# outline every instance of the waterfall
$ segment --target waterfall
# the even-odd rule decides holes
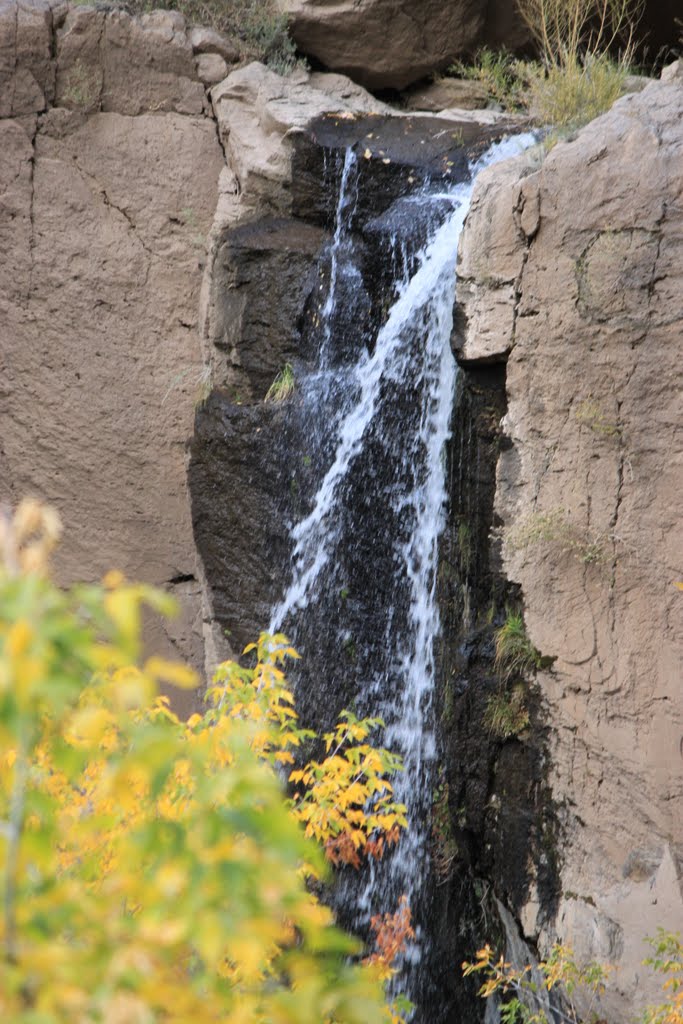
[[[445,521],[447,499],[444,448],[449,436],[457,370],[451,347],[457,246],[478,170],[521,151],[535,140],[527,135],[494,144],[471,169],[470,178],[447,191],[422,186],[418,193],[400,201],[403,216],[428,219],[427,240],[418,251],[410,251],[398,230],[383,239],[385,253],[395,270],[380,328],[368,339],[363,316],[363,262],[357,254],[354,231],[359,169],[353,150],[347,150],[341,170],[335,230],[327,260],[326,296],[318,317],[318,358],[315,367],[300,375],[298,416],[313,480],[304,516],[290,528],[293,546],[291,582],[272,614],[270,631],[285,630],[303,655],[301,676],[296,680],[298,701],[309,699],[313,686],[325,688],[324,700],[333,714],[351,703],[359,713],[381,716],[386,724],[383,743],[402,755],[405,767],[395,784],[396,798],[407,805],[410,827],[396,851],[381,862],[369,864],[360,879],[345,871],[334,896],[345,921],[363,930],[373,914],[394,910],[402,893],[409,897],[418,933],[406,957],[396,986],[419,1005],[429,987],[429,936],[426,924],[433,883],[429,857],[432,796],[438,746],[433,715],[436,645],[440,627],[437,588],[438,545]]]

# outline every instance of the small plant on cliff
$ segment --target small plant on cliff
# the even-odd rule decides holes
[[[458,847],[453,831],[449,800],[449,787],[442,768],[433,794],[432,809],[432,826],[431,830],[432,844],[431,852],[432,861],[440,885],[451,879],[453,864],[458,854]]]
[[[521,550],[540,544],[551,544],[558,550],[572,555],[585,565],[598,564],[604,562],[606,553],[605,547],[607,540],[616,541],[616,536],[603,534],[593,535],[571,523],[565,509],[555,508],[547,511],[530,513],[510,528],[505,537],[511,551]]]
[[[475,54],[472,63],[457,61],[448,68],[448,74],[455,77],[479,82],[488,92],[492,100],[501,105],[505,110],[516,111],[526,109],[529,100],[528,91],[532,81],[538,73],[538,66],[532,62],[519,60],[505,51],[496,52],[488,48],[483,48]]]
[[[522,615],[508,610],[504,624],[495,633],[495,667],[502,679],[508,680],[516,676],[523,676],[541,665],[541,656],[527,636]]]
[[[517,685],[510,691],[502,690],[493,694],[488,698],[484,715],[484,724],[491,734],[503,740],[520,735],[529,724],[529,714],[525,703],[526,697],[525,688],[521,685]]]
[[[497,997],[501,1002],[500,1017],[504,1024],[547,1024],[558,1021],[569,1024],[595,1021],[597,1003],[604,990],[611,967],[592,961],[584,965],[579,963],[570,947],[555,943],[546,959],[540,961],[535,971],[529,964],[519,968],[496,954],[488,944],[479,950],[474,961],[462,963],[463,975],[480,974],[484,979],[478,993],[484,998]],[[641,1024],[683,1024],[683,948],[679,933],[673,934],[660,929],[656,938],[647,938],[655,954],[642,962],[663,977],[664,1003],[648,1007],[640,1019]],[[559,992],[559,1004],[548,1012],[548,995],[554,991]]]
[[[293,394],[295,387],[295,380],[293,370],[291,364],[287,363],[278,374],[265,395],[264,402],[280,403],[286,400]]]

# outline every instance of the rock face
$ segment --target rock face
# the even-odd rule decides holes
[[[280,6],[292,17],[291,30],[298,47],[307,55],[314,57],[328,68],[342,71],[370,88],[402,88],[447,65],[454,56],[471,48],[477,41],[484,23],[486,5],[480,0],[458,0],[448,3],[437,0],[422,0],[417,4],[411,0],[333,0],[280,0]]]
[[[0,499],[13,501],[30,492],[57,506],[67,528],[58,568],[64,582],[116,566],[134,578],[165,586],[179,597],[182,615],[172,623],[150,626],[149,646],[203,664],[200,582],[187,493],[184,448],[202,386],[202,356],[197,325],[206,236],[213,218],[223,157],[181,17],[160,12],[137,21],[122,13],[23,0],[0,5],[0,322]]]
[[[342,75],[299,72],[285,79],[255,62],[234,72],[210,92],[227,165],[221,176],[221,195],[211,231],[201,307],[201,334],[214,392],[198,412],[189,466],[195,534],[209,584],[213,639],[208,661],[240,649],[267,625],[272,605],[279,599],[289,554],[288,522],[301,516],[307,481],[299,450],[306,445],[299,436],[286,442],[287,411],[263,404],[264,397],[284,363],[308,359],[307,322],[315,316],[328,265],[325,261],[334,222],[337,192],[346,146],[356,146],[361,166],[356,213],[366,226],[365,251],[378,279],[382,274],[387,226],[380,215],[400,217],[400,209],[387,208],[424,178],[463,171],[465,146],[483,142],[494,129],[471,122],[432,116],[401,116]],[[354,304],[364,298],[355,293],[346,304],[356,318],[348,331],[358,342],[363,317]]]
[[[673,75],[670,83],[653,83],[639,94],[626,97],[569,143],[559,143],[542,162],[527,156],[481,175],[461,244],[459,295],[464,308],[454,340],[462,361],[469,365],[507,359],[506,447],[499,460],[496,506],[502,525],[504,570],[521,587],[529,638],[554,665],[538,677],[549,729],[552,796],[564,830],[559,850],[561,894],[555,913],[543,916],[533,887],[517,914],[525,935],[545,949],[556,938],[573,945],[580,957],[596,957],[618,966],[605,1000],[604,1015],[615,1022],[633,1019],[633,1007],[658,998],[639,963],[648,951],[642,940],[659,926],[674,930],[682,921],[683,820],[681,783],[683,596],[672,584],[683,577],[680,492],[683,449],[680,434],[683,296],[683,88]]]

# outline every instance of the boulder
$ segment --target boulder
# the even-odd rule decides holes
[[[202,53],[197,56],[195,61],[198,78],[206,85],[209,86],[216,84],[225,78],[228,72],[228,67],[223,57],[215,53]]]
[[[233,43],[218,32],[202,26],[194,26],[189,30],[188,37],[195,54],[218,54],[229,64],[235,64],[239,59],[239,52]]]
[[[370,89],[401,89],[437,70],[444,68],[455,56],[471,49],[476,43],[484,25],[486,5],[480,0],[420,0],[367,0],[361,3],[354,0],[278,0],[280,7],[291,17],[291,32],[299,49],[331,70],[341,71]]]
[[[405,97],[406,108],[414,111],[424,111],[437,112],[447,109],[453,109],[478,110],[486,108],[490,98],[488,91],[482,83],[472,80],[452,78],[445,78],[438,81],[410,90]]]
[[[261,204],[262,208],[288,211],[290,202],[292,142],[295,135],[302,133],[310,122],[326,113],[338,113],[351,118],[362,112],[385,112],[390,109],[363,89],[341,75],[309,75],[303,71],[283,78],[260,63],[254,62],[233,72],[211,91],[212,102],[229,165],[237,177],[244,202]]]
[[[683,596],[672,584],[681,578],[683,539],[680,499],[682,453],[680,393],[683,386],[683,88],[673,79],[624,97],[570,142],[559,142],[541,163],[531,155],[494,167],[479,177],[461,244],[458,293],[461,309],[454,343],[463,362],[471,364],[507,359],[506,441],[498,464],[496,509],[502,523],[503,561],[507,577],[522,588],[528,637],[554,668],[538,673],[550,740],[550,775],[555,806],[563,810],[563,848],[552,852],[560,867],[559,905],[552,920],[542,919],[532,892],[520,914],[527,936],[545,950],[556,938],[573,946],[580,960],[607,959],[615,965],[600,1015],[619,1024],[648,1002],[661,1001],[660,983],[641,967],[647,935],[678,928],[683,917],[680,743],[683,730],[680,671],[683,655]]]

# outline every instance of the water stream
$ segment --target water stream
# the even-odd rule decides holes
[[[341,182],[334,235],[327,261],[327,295],[320,308],[317,365],[299,379],[299,413],[313,482],[303,516],[290,528],[293,546],[291,581],[272,614],[271,631],[284,630],[299,648],[305,666],[297,683],[298,698],[315,686],[326,691],[332,713],[352,704],[358,713],[382,716],[386,724],[383,743],[403,755],[405,770],[396,782],[396,797],[407,805],[410,828],[395,854],[369,866],[360,878],[344,872],[334,897],[345,921],[363,931],[372,914],[395,908],[402,893],[408,894],[418,933],[406,957],[397,986],[418,1004],[415,1020],[427,1020],[418,1007],[429,988],[430,943],[427,908],[434,892],[430,861],[430,822],[438,745],[433,714],[436,645],[441,627],[436,593],[439,539],[444,527],[447,499],[443,452],[450,433],[457,367],[451,351],[457,246],[478,170],[523,150],[534,140],[528,134],[494,144],[471,169],[471,178],[447,191],[425,188],[402,203],[402,216],[412,208],[430,223],[426,243],[412,252],[399,232],[384,238],[385,254],[395,270],[385,316],[374,338],[363,331],[362,304],[357,309],[358,332],[349,343],[348,325],[363,294],[363,262],[354,235],[358,180],[356,155],[348,149],[338,176]]]

